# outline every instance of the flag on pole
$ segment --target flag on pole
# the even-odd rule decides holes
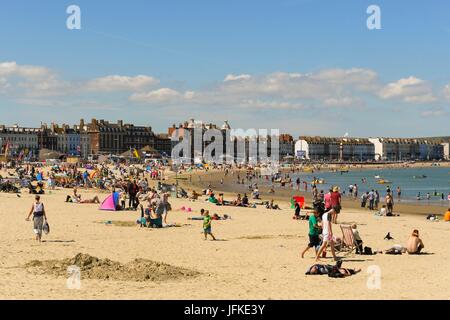
[[[136,148],[134,150],[134,156],[139,159],[140,159],[140,156]]]

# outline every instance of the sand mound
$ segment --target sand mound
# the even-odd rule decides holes
[[[173,266],[168,264],[142,259],[137,259],[126,264],[122,264],[108,259],[101,259],[85,254],[80,253],[70,259],[41,261],[34,260],[26,264],[24,268],[31,269],[36,273],[60,276],[67,276],[67,270],[69,266],[79,266],[81,273],[81,277],[87,279],[111,280],[120,281],[158,281],[177,280],[199,276],[200,273],[196,271]]]

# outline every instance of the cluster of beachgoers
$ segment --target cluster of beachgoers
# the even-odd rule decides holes
[[[247,166],[181,166],[174,170],[157,161],[149,164],[110,163],[62,164],[52,165],[36,164],[9,164],[3,167],[4,176],[0,176],[3,191],[16,193],[19,198],[22,192],[28,192],[36,197],[25,220],[33,220],[33,230],[38,241],[42,241],[42,236],[49,233],[49,216],[41,196],[58,189],[68,190],[65,202],[76,204],[92,204],[99,205],[101,210],[138,212],[139,216],[135,224],[140,228],[161,228],[175,226],[168,223],[168,215],[173,208],[169,201],[170,197],[179,198],[189,202],[200,202],[204,208],[197,212],[185,206],[178,210],[189,212],[188,221],[202,221],[202,233],[205,239],[218,240],[212,231],[214,221],[232,219],[229,214],[220,215],[214,212],[216,207],[243,208],[250,210],[257,208],[264,208],[273,212],[294,211],[293,220],[308,221],[308,242],[299,255],[303,258],[310,249],[314,249],[315,263],[307,269],[306,275],[326,275],[339,278],[355,275],[362,270],[358,268],[346,268],[342,266],[342,258],[354,253],[362,255],[389,254],[399,255],[403,253],[414,254],[422,254],[425,246],[417,228],[402,236],[406,245],[392,245],[384,250],[374,250],[363,241],[358,229],[358,223],[347,224],[339,222],[344,208],[343,199],[344,194],[337,185],[325,192],[317,187],[322,183],[317,179],[310,181],[301,181],[298,177],[294,182],[288,173],[263,174],[258,168]],[[377,190],[365,191],[361,197],[361,207],[376,211],[375,215],[390,217],[399,216],[394,210],[394,192],[387,186],[383,204],[380,208],[381,196]],[[273,196],[276,192],[275,183],[290,184],[294,194],[290,199],[290,207],[275,203]],[[234,197],[219,189],[224,185],[226,179],[246,188],[249,193],[235,193]],[[203,173],[213,172],[221,177],[213,183],[203,180]],[[358,199],[358,187],[355,183],[348,191],[351,198]],[[327,258],[329,250],[336,264],[322,264],[322,259]],[[79,189],[91,191],[92,197],[86,199],[79,193]],[[259,185],[270,181],[270,187],[264,192],[260,191]],[[450,209],[444,214],[443,221],[450,221]],[[195,191],[200,184],[206,186],[199,192]],[[388,231],[385,240],[394,240]],[[397,195],[400,199],[401,192],[398,188]],[[192,178],[197,176],[197,180],[195,185]],[[340,228],[342,235],[337,234]],[[434,216],[430,220],[438,219]]]

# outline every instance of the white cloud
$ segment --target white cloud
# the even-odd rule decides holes
[[[408,103],[427,103],[437,101],[433,94],[431,85],[427,82],[421,79],[411,76],[410,77],[401,79],[395,82],[392,82],[383,87],[379,92],[379,96],[383,99],[398,99]]]
[[[195,97],[195,93],[192,91],[187,91],[182,93],[170,88],[162,88],[145,93],[135,93],[129,98],[131,102],[132,101],[150,103],[166,103],[181,102],[191,100]]]
[[[447,115],[447,112],[442,108],[434,108],[432,109],[423,111],[421,114],[424,117],[441,117]]]
[[[235,81],[244,80],[248,80],[252,77],[250,75],[246,74],[236,75],[230,74],[225,77],[224,82]]]
[[[109,75],[83,81],[74,81],[62,79],[57,73],[46,67],[18,64],[14,62],[2,62],[0,66],[0,94],[9,96],[24,103],[37,103],[51,104],[51,99],[59,100],[63,96],[68,99],[81,98],[97,99],[102,104],[112,92],[130,92],[129,101],[147,104],[156,104],[170,106],[208,106],[222,108],[298,109],[342,108],[366,106],[366,98],[391,99],[413,104],[423,104],[446,99],[450,102],[450,84],[446,85],[436,97],[429,82],[412,76],[389,83],[383,84],[374,70],[359,68],[331,68],[308,73],[290,72],[276,72],[262,75],[242,74],[229,74],[220,82],[214,86],[194,91],[160,86],[160,80],[147,75],[128,76],[120,75]],[[436,111],[424,111],[424,115],[436,114]]]
[[[151,87],[155,86],[159,84],[159,80],[152,77],[143,75],[139,75],[134,77],[115,75],[108,76],[94,79],[88,82],[86,85],[87,90],[94,91],[102,92],[103,91],[107,92],[116,91],[139,91]]]
[[[44,67],[37,66],[23,65],[19,65],[15,62],[2,62],[0,65],[0,77],[20,77],[28,79],[34,79],[46,77],[52,74],[50,70]]]

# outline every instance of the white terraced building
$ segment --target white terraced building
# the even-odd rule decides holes
[[[2,152],[4,152],[6,148],[6,145],[9,145],[9,151],[13,153],[18,153],[22,151],[30,152],[31,151],[36,154],[39,148],[39,144],[38,137],[40,133],[40,129],[36,128],[28,128],[20,127],[16,125],[9,127],[2,125],[0,127],[0,144]]]
[[[369,140],[375,145],[375,160],[392,161],[423,160],[438,160],[444,158],[444,146],[440,143],[432,139],[426,138],[370,138]]]
[[[363,138],[338,138],[316,137],[302,137],[295,143],[295,155],[298,159],[320,161],[370,161],[374,159],[375,155],[374,145],[367,139]]]

